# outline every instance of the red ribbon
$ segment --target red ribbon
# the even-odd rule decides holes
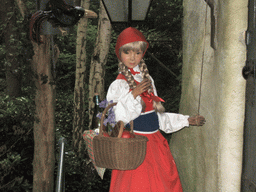
[[[132,69],[134,68],[128,68],[132,74],[133,75],[140,74],[140,72],[136,72]]]
[[[148,91],[144,91],[146,92],[143,92],[140,96],[147,98],[148,98],[149,102],[153,102],[151,101],[153,100],[157,102],[161,102],[160,101],[162,102],[166,102],[161,98],[159,97],[154,95],[152,91],[149,95]]]

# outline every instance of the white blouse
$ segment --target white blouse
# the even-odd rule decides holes
[[[116,121],[122,121],[126,124],[135,119],[142,114],[141,96],[137,96],[135,100],[130,90],[129,86],[126,80],[121,79],[117,79],[113,82],[112,82],[108,90],[107,97],[107,101],[113,100],[113,102],[117,102],[117,104],[114,108]],[[175,132],[185,127],[189,126],[188,118],[190,116],[186,115],[171,113],[157,113],[159,121],[159,128],[166,133],[170,133]],[[142,79],[141,73],[133,76],[136,81],[140,82],[144,79]],[[157,94],[153,79],[151,78],[154,93],[157,97]],[[140,72],[139,66],[133,67],[134,71]]]

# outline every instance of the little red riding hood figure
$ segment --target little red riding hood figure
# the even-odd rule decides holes
[[[146,156],[144,161],[137,169],[124,171],[118,170],[113,170],[111,178],[110,192],[182,192],[182,188],[176,165],[172,155],[167,141],[160,132],[159,129],[167,133],[175,132],[190,125],[204,125],[205,119],[201,116],[191,117],[184,115],[164,112],[164,108],[160,102],[164,102],[161,98],[157,96],[157,92],[152,78],[149,74],[147,67],[143,59],[143,57],[149,45],[142,33],[135,28],[129,27],[120,34],[117,40],[115,51],[119,61],[119,74],[115,81],[110,86],[107,95],[107,101],[118,102],[114,108],[116,121],[122,121],[127,125],[132,119],[134,123],[134,133],[148,137]]]

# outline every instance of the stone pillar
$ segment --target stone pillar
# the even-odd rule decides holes
[[[177,165],[183,187],[185,192],[219,192],[240,191],[242,163],[243,133],[245,102],[245,86],[246,82],[242,76],[242,69],[245,64],[246,56],[245,31],[247,30],[248,4],[248,0],[226,0],[212,1],[196,0],[192,1],[188,0],[184,0],[183,47],[183,63],[182,86],[182,93],[180,107],[180,113],[190,115],[196,115],[198,112],[206,118],[207,122],[203,127],[190,127],[173,134],[170,144],[171,149]],[[209,2],[214,6],[210,8]],[[215,44],[215,49],[210,45]],[[215,24],[211,28],[211,22]],[[210,43],[213,38],[214,42]]]

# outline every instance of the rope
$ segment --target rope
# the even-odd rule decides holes
[[[208,6],[206,3],[206,7],[205,20],[205,25],[204,34],[203,38],[204,36],[203,45],[202,57],[201,66],[201,72],[200,79],[199,94],[198,109],[198,116],[200,113],[201,97],[202,85],[203,69],[204,60],[205,50],[205,41],[206,33],[207,17],[207,6]]]

